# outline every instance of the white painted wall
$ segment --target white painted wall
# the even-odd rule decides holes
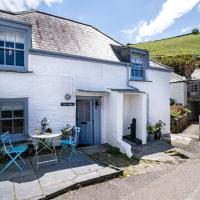
[[[59,131],[68,123],[74,125],[75,123],[75,107],[61,107],[59,103],[66,102],[64,96],[68,93],[72,95],[72,99],[68,102],[75,102],[76,95],[85,95],[87,93],[76,92],[77,89],[94,90],[104,90],[108,88],[122,88],[127,87],[127,68],[123,65],[118,65],[73,59],[60,58],[38,55],[29,55],[29,71],[33,71],[33,73],[24,73],[0,72],[0,98],[28,98],[29,135],[33,133],[35,128],[39,126],[38,121],[45,116],[49,119],[50,125],[54,130]],[[126,100],[121,93],[115,92],[104,94],[98,93],[93,95],[102,96],[101,108],[102,126],[102,143],[108,142],[113,145],[120,147],[121,151],[130,155],[131,151],[130,145],[122,141],[122,137],[124,128],[123,124],[124,118],[123,112],[124,108],[123,105]],[[149,118],[150,122],[155,122],[160,119],[167,123],[167,132],[169,128],[169,73],[153,70],[147,70],[147,77],[151,82],[129,82],[132,86],[136,87],[145,92],[149,95]],[[145,94],[132,99],[133,109],[140,112],[135,112],[137,118],[143,118],[142,122],[137,123],[144,123],[136,125],[142,129],[138,130],[139,136],[145,144],[146,138],[146,124],[145,115],[147,114],[145,105],[147,102]],[[130,123],[132,115],[127,117],[126,124]],[[89,92],[87,95],[92,95]]]
[[[175,102],[183,105],[184,106],[188,105],[187,104],[187,83],[185,82],[171,82],[170,85],[170,98],[175,100]]]
[[[170,72],[166,72],[162,71],[150,69],[146,71],[147,80],[149,80],[149,82],[134,81],[130,81],[130,85],[134,86],[135,87],[148,94],[148,109],[149,111],[148,122],[152,123],[156,123],[159,119],[166,123],[166,126],[164,132],[170,132],[170,84],[169,86],[170,78]]]
[[[66,92],[71,92],[72,88],[72,79],[69,77],[61,77],[53,76],[37,75],[33,73],[27,74],[16,73],[8,72],[0,72],[0,98],[28,98],[28,109],[29,133],[30,135],[34,133],[35,128],[39,128],[38,120],[40,120],[44,117],[48,117],[50,125],[55,131],[58,131],[68,123],[74,125],[75,121],[75,111],[74,107],[61,107],[59,104],[65,100],[63,98]],[[72,101],[75,101],[75,97],[73,97]]]
[[[52,57],[33,55],[29,55],[29,70],[34,73],[24,73],[0,72],[0,98],[28,98],[28,109],[29,133],[30,135],[34,133],[35,128],[39,127],[38,120],[41,120],[44,116],[48,118],[50,122],[50,126],[56,131],[60,131],[67,123],[74,125],[75,123],[75,107],[61,107],[59,103],[67,101],[63,97],[68,93],[72,95],[72,99],[68,102],[75,102],[76,95],[91,95],[91,93],[87,94],[83,93],[75,93],[76,89],[101,90],[111,87],[117,88],[118,87],[125,87],[127,84],[127,71],[126,66],[120,65],[106,64],[88,61],[83,61],[72,59],[65,59]],[[102,122],[102,142],[105,142],[105,124]],[[104,115],[104,103],[102,103],[102,118]],[[99,96],[103,94],[92,94],[95,96]]]
[[[147,115],[147,95],[145,94],[124,94],[123,114],[123,135],[129,135],[130,131],[128,128],[129,127],[132,120],[134,117],[136,120],[136,136],[137,138],[142,140],[143,144],[147,143],[146,142],[146,138],[147,134],[146,133]]]
[[[131,157],[132,155],[131,149],[131,145],[130,145],[122,140],[123,134],[123,102],[124,100],[123,93],[115,92],[110,92],[110,93],[106,99],[105,106],[106,112],[107,110],[107,114],[105,117],[106,122],[105,127],[106,127],[105,136],[106,141],[110,144],[119,148],[121,152],[126,154]]]

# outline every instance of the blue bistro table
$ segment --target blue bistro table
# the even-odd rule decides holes
[[[31,136],[33,140],[33,143],[35,147],[36,151],[36,157],[37,171],[39,166],[41,164],[52,162],[56,162],[58,165],[56,150],[56,139],[61,136],[61,133],[53,133],[49,134],[45,133],[46,134],[35,134]],[[47,150],[52,153],[51,154],[39,155],[43,150]],[[51,158],[49,159],[45,159],[45,161],[40,161],[39,158],[46,156],[48,156],[51,155]],[[41,149],[38,148],[41,147]]]

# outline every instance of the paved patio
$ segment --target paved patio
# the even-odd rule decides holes
[[[36,168],[35,159],[31,158],[25,160],[27,164],[23,173],[20,173],[13,164],[5,173],[0,176],[0,200],[17,200],[34,199],[51,198],[60,194],[68,190],[73,189],[81,185],[87,185],[95,182],[100,181],[114,177],[121,174],[122,172],[118,170],[97,162],[92,160],[84,153],[79,151],[78,155],[73,157],[69,163],[66,158],[62,157],[59,161],[58,165],[54,163],[42,164],[36,172]]]

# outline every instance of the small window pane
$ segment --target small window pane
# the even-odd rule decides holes
[[[0,47],[4,47],[4,41],[0,40]]]
[[[2,120],[2,133],[3,133],[7,132],[12,133],[12,120]]]
[[[6,111],[1,111],[1,117],[2,119],[7,118],[12,118],[12,110],[4,110]]]
[[[24,111],[22,110],[15,110],[13,111],[15,119],[16,118],[25,116],[24,115]]]
[[[85,121],[90,121],[90,112],[85,112]]]
[[[22,49],[23,51],[24,47],[24,44],[16,43],[16,49]]]
[[[16,66],[24,66],[24,51],[16,51]]]
[[[6,32],[6,47],[14,48],[14,42],[15,36],[14,32]]]
[[[0,64],[4,64],[4,49],[0,48]]]
[[[16,119],[18,120],[14,120],[14,132],[15,134],[20,133],[24,133],[24,120],[22,119]]]
[[[24,44],[24,34],[22,33],[16,33],[16,43],[19,43]]]
[[[5,32],[0,30],[0,46],[4,46],[5,34]]]
[[[6,65],[14,65],[14,50],[8,49],[6,49]]]
[[[14,43],[15,36],[14,32],[6,32],[6,41],[9,42],[13,42]]]

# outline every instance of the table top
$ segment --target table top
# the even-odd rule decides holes
[[[37,134],[31,135],[32,138],[39,139],[43,139],[54,138],[58,137],[62,135],[62,133],[52,133],[48,134],[47,133],[43,134]]]

